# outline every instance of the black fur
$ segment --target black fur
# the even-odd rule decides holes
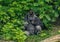
[[[25,24],[25,30],[29,32],[29,34],[38,34],[46,26],[41,21],[35,14],[31,9],[26,16],[25,18],[25,22],[27,22],[28,24]],[[36,26],[38,26],[37,28]],[[39,28],[40,27],[40,28]]]

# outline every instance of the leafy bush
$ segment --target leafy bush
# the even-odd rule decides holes
[[[25,37],[24,32],[17,27],[13,27],[15,26],[11,23],[8,23],[5,25],[4,26],[2,29],[3,35],[3,39],[6,40],[18,40],[18,42],[24,42],[25,38],[26,40],[26,35]]]
[[[24,28],[23,24],[24,25],[24,20],[23,20],[24,17],[27,13],[30,8],[36,13],[36,15],[39,15],[39,18],[42,19],[43,22],[44,22],[45,25],[48,27],[50,27],[50,23],[56,21],[56,18],[59,16],[60,13],[60,0],[0,0],[0,33],[2,36],[5,37],[6,39],[11,39],[12,36],[12,39],[17,39],[17,40],[20,40],[23,41],[26,38],[24,35],[23,31],[21,29]],[[17,31],[19,34],[16,34]],[[21,38],[18,38],[18,37],[21,37]],[[23,34],[22,33],[23,33]],[[20,34],[21,34],[21,35]],[[21,36],[22,35],[22,36]],[[6,37],[5,36],[6,36]]]

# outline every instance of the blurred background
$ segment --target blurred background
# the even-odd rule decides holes
[[[60,33],[60,0],[0,0],[0,42],[40,42],[40,41],[52,36],[57,35],[59,35]],[[40,33],[42,34],[37,35],[33,35],[28,37],[28,35],[27,37],[22,29],[24,28],[24,20],[23,20],[25,16],[28,12],[29,9],[32,9],[35,13],[42,21],[49,30],[44,30]]]

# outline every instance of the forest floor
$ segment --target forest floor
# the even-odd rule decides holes
[[[53,36],[42,41],[40,42],[60,42],[60,35],[55,35],[57,36]]]

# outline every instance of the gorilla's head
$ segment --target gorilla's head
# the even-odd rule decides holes
[[[32,15],[33,17],[34,13],[34,12],[31,8],[29,11],[29,15]]]

